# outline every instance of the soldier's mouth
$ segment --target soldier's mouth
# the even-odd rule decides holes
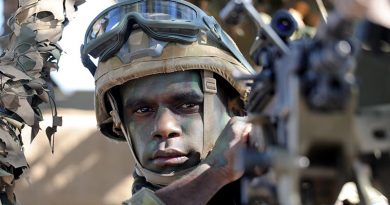
[[[156,165],[157,166],[170,166],[182,164],[186,162],[189,158],[186,156],[178,156],[176,157],[161,157],[153,159],[152,163]]]
[[[184,163],[189,160],[189,157],[184,153],[177,150],[171,149],[167,149],[169,150],[159,150],[153,155],[152,162],[154,164],[157,166],[170,166],[179,165]]]

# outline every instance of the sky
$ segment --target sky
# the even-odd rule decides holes
[[[94,79],[87,69],[82,65],[80,57],[80,47],[83,42],[85,32],[91,20],[103,10],[111,5],[114,0],[99,0],[98,4],[93,0],[88,0],[83,4],[81,5],[76,13],[76,18],[69,23],[64,30],[62,39],[59,43],[63,50],[63,53],[59,62],[59,72],[55,71],[51,73],[52,78],[60,88],[64,94],[69,95],[77,91],[94,91]],[[0,25],[4,21],[3,12],[3,0],[0,0]],[[3,32],[0,26],[0,35]]]
[[[0,25],[4,24],[3,23],[4,19],[2,14],[3,12],[3,0],[0,0]],[[0,26],[0,34],[4,33],[3,32],[3,28]]]
[[[64,30],[62,39],[59,43],[63,50],[63,53],[59,62],[59,72],[55,71],[51,73],[52,78],[60,88],[64,94],[69,95],[77,91],[94,91],[94,79],[87,69],[82,65],[80,57],[80,47],[83,42],[85,32],[91,20],[103,10],[111,5],[112,5],[113,0],[99,0],[98,4],[92,0],[87,0],[87,2],[81,5],[76,13],[76,18],[69,23]],[[3,12],[3,0],[0,0],[0,23],[4,21]],[[2,30],[0,30],[0,34],[2,34]]]
[[[65,27],[61,41],[59,43],[64,51],[59,62],[59,71],[50,73],[53,79],[64,93],[69,95],[77,91],[90,91],[94,90],[94,80],[87,68],[82,65],[80,57],[80,47],[83,42],[86,29],[94,17],[107,7],[111,5],[112,0],[99,0],[99,4],[96,4],[96,1],[90,0],[80,6],[76,14],[76,18],[70,22],[68,26]]]

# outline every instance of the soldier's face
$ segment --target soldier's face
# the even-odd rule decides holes
[[[120,93],[122,97],[122,106],[124,122],[126,129],[131,136],[134,150],[137,157],[144,168],[161,173],[168,173],[174,171],[179,171],[194,166],[199,163],[203,147],[203,94],[200,76],[197,71],[186,71],[167,74],[150,76],[131,81],[121,86]],[[216,108],[212,113],[219,117],[215,117],[215,132],[220,133],[229,119],[226,108],[219,98],[215,96],[214,104]]]

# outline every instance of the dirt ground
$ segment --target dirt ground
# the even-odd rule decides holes
[[[95,116],[94,111],[90,111],[70,109],[60,109],[59,114],[63,116],[63,126],[59,128],[55,138],[55,145],[54,154],[51,153],[48,140],[44,133],[46,125],[50,125],[51,119],[50,114],[45,114],[44,121],[41,126],[42,130],[39,136],[30,144],[30,139],[24,139],[25,143],[25,153],[30,166],[30,173],[23,178],[17,181],[16,192],[17,198],[20,204],[37,204],[44,205],[48,204],[65,205],[71,204],[74,205],[99,204],[103,205],[118,204],[127,199],[131,196],[130,190],[131,190],[133,164],[130,159],[127,144],[123,143],[118,143],[107,139],[97,132]],[[29,136],[28,129],[25,130],[24,136]]]

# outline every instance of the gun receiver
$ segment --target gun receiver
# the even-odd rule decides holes
[[[236,22],[240,12],[247,12],[260,31],[251,49],[251,56],[256,64],[262,66],[262,71],[253,76],[252,90],[247,107],[249,117],[255,128],[251,136],[252,147],[242,154],[242,166],[251,171],[251,176],[243,180],[243,204],[255,204],[259,203],[295,205],[302,204],[334,204],[343,185],[350,180],[356,183],[361,204],[372,204],[367,188],[372,186],[370,171],[374,164],[388,171],[389,157],[376,160],[370,158],[376,149],[383,153],[388,153],[390,142],[380,145],[365,132],[360,127],[371,129],[380,124],[389,129],[390,121],[389,116],[378,119],[371,125],[362,125],[373,121],[372,116],[357,115],[358,89],[354,72],[356,65],[357,44],[352,39],[354,20],[337,11],[331,13],[326,24],[320,25],[314,38],[303,38],[288,43],[288,38],[293,29],[287,28],[288,32],[275,32],[279,25],[289,27],[294,23],[286,23],[287,17],[279,15],[272,25],[265,24],[250,0],[231,0],[221,13],[222,19],[228,19],[232,22]],[[268,170],[268,173],[262,176],[256,176],[256,170]],[[384,172],[377,172],[377,181],[388,180],[383,178]],[[390,197],[387,190],[386,196]]]

